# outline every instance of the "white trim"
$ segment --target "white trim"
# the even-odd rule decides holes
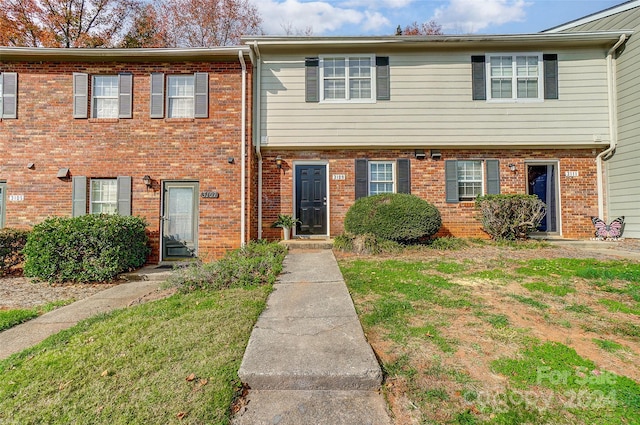
[[[458,202],[474,202],[478,196],[484,196],[486,193],[486,171],[485,173],[486,165],[486,159],[478,159],[471,158],[467,159],[456,159],[456,178],[457,186]],[[463,199],[460,195],[460,189],[459,185],[460,181],[458,173],[458,164],[461,162],[479,162],[480,164],[481,177],[480,181],[481,185],[481,193],[470,199]],[[476,182],[475,180],[470,182]]]
[[[119,75],[101,74],[91,75],[91,112],[90,117],[100,119],[104,118],[106,119],[119,118],[120,95],[119,91],[120,87],[120,79]],[[97,85],[95,80],[98,78],[116,78],[116,92],[115,96],[98,96],[95,94]],[[97,108],[96,101],[100,99],[115,99],[117,104],[116,110],[114,116],[98,116],[97,112]]]
[[[558,228],[556,232],[536,232],[539,234],[563,235],[562,204],[560,172],[560,161],[556,159],[547,160],[533,159],[524,159],[525,173],[525,190],[526,194],[529,194],[529,178],[527,165],[555,165],[556,169],[556,191],[555,195],[556,199],[556,215]]]
[[[337,54],[335,55],[323,55],[319,56],[319,87],[320,103],[376,103],[376,62],[375,55],[367,54]],[[351,78],[349,74],[349,58],[365,58],[370,59],[370,76],[369,78],[371,86],[371,98],[364,98],[350,99],[349,96],[350,91],[349,82]],[[345,61],[345,74],[344,78],[345,84],[345,98],[341,99],[325,99],[324,94],[324,85],[325,81],[324,68],[324,63],[325,59],[335,59],[339,59],[343,58]]]
[[[486,94],[487,102],[506,103],[527,103],[540,102],[544,101],[543,68],[543,55],[539,52],[498,52],[496,53],[489,53],[485,54],[486,80]],[[518,56],[533,57],[538,57],[538,74],[537,78],[538,94],[537,98],[518,98],[517,93],[518,88],[517,85],[518,80],[517,69],[517,63],[516,59]],[[492,94],[491,85],[492,81],[491,70],[491,57],[506,57],[511,56],[511,62],[512,74],[511,78],[512,82],[512,94],[511,98],[492,98]]]
[[[552,34],[557,33],[594,21],[614,15],[634,8],[640,7],[640,0],[634,0],[597,12],[564,24],[541,31],[541,33]]]
[[[296,208],[297,204],[296,194],[297,182],[296,178],[297,172],[296,167],[302,165],[325,165],[325,170],[326,198],[327,196],[326,205],[326,235],[301,235],[301,237],[309,238],[318,237],[324,237],[328,238],[331,233],[330,223],[331,224],[330,216],[331,218],[330,209],[330,177],[329,160],[292,160],[293,171],[292,198],[293,201],[292,210],[294,218],[297,218],[297,212]],[[292,237],[297,237],[297,226],[292,229]]]
[[[380,192],[377,194],[386,193],[397,193],[397,179],[396,160],[368,160],[367,163],[367,192],[368,196],[371,196],[371,185],[372,181],[371,176],[371,165],[376,164],[390,164],[392,167],[391,171],[392,175],[392,192]],[[384,183],[382,182],[374,182],[377,183]]]
[[[101,211],[100,213],[105,214],[117,214],[118,208],[118,183],[117,178],[89,178],[89,214],[99,214],[95,212],[94,213],[93,208],[94,204],[108,205],[112,205],[115,207],[113,213],[105,213]],[[93,186],[94,182],[115,182],[115,198],[113,202],[109,201],[94,201],[94,188]]]
[[[166,118],[194,118],[195,116],[196,82],[195,74],[167,74],[165,78],[166,82],[165,96],[166,108]],[[193,95],[185,95],[171,96],[170,92],[171,86],[171,80],[177,78],[189,78],[189,80],[193,89]],[[172,116],[171,113],[170,103],[171,99],[184,99],[188,100],[191,99],[192,103],[192,110],[190,115],[180,116]]]

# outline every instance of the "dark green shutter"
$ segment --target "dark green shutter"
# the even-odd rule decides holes
[[[209,86],[208,77],[208,73],[195,73],[195,80],[194,84],[195,92],[195,97],[194,118],[208,118],[208,90]]]
[[[131,216],[131,185],[132,185],[130,176],[118,176],[117,179],[117,210],[119,215],[126,216]]]
[[[73,118],[87,118],[88,110],[88,74],[84,73],[73,73]]]
[[[495,194],[500,194],[500,181],[499,160],[486,160],[486,169],[487,179],[486,194],[492,195]]]
[[[390,74],[389,57],[376,57],[376,96],[377,100],[390,100]]]
[[[72,176],[72,216],[75,217],[79,216],[86,215],[87,207],[87,178],[84,176]]]
[[[397,193],[405,193],[410,194],[411,192],[410,163],[410,159],[397,159]]]
[[[0,93],[2,104],[2,114],[0,118],[17,118],[17,73],[13,72],[7,72],[3,73],[0,73],[0,77],[2,80],[2,93]]]
[[[319,102],[319,58],[305,58],[305,98],[306,102]]]
[[[544,99],[559,99],[558,84],[558,61],[557,54],[544,54],[543,57],[544,81]]]
[[[152,73],[150,79],[150,118],[164,118],[164,73]]]
[[[446,199],[446,203],[459,203],[459,194],[457,172],[457,160],[445,160],[445,177]]]
[[[368,196],[368,159],[355,159],[355,199]]]
[[[471,56],[472,74],[472,100],[486,100],[486,77],[485,56]]]
[[[118,87],[119,95],[119,107],[118,118],[132,118],[132,88],[133,81],[132,74],[128,73],[124,73],[119,75]]]

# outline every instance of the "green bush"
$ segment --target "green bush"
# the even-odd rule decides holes
[[[493,240],[507,240],[526,239],[531,232],[535,231],[540,224],[545,215],[546,209],[546,205],[535,195],[524,195],[520,194],[510,195],[499,195],[487,195],[476,198],[476,206],[480,211],[480,219],[482,223],[484,231],[488,233]]]
[[[27,241],[28,231],[15,229],[6,228],[4,229],[0,229],[0,275],[3,275],[11,270],[11,268],[23,262],[24,258],[22,251]]]
[[[377,239],[391,240],[402,243],[407,243],[430,237],[437,233],[441,225],[441,218],[438,209],[431,204],[414,195],[406,194],[394,194],[388,193],[358,199],[347,212],[344,223],[346,231],[357,235],[373,234]]]
[[[215,262],[204,264],[197,262],[192,263],[184,268],[176,270],[169,280],[170,284],[178,287],[180,291],[185,292],[202,289],[217,290],[238,287],[261,285],[274,283],[282,268],[282,263],[287,252],[287,248],[277,243],[269,243],[261,241],[252,241],[244,247],[229,252],[222,258]]]
[[[24,275],[51,282],[61,282],[66,281],[83,282],[106,281],[112,279],[120,273],[132,270],[143,265],[149,252],[148,237],[145,232],[146,226],[145,220],[139,217],[112,215],[95,215],[91,214],[73,218],[50,218],[35,226],[29,235],[24,251],[25,256]]]

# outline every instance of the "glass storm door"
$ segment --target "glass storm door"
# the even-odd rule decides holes
[[[162,239],[163,244],[162,253],[162,259],[184,258],[196,256],[197,252],[198,228],[198,182],[165,182],[163,196]]]
[[[537,195],[547,206],[547,210],[546,214],[537,230],[541,232],[554,233],[559,231],[558,220],[558,202],[557,179],[557,168],[556,164],[527,164],[528,195]]]
[[[300,221],[297,226],[296,235],[327,235],[327,201],[326,178],[326,165],[296,165],[296,216]]]

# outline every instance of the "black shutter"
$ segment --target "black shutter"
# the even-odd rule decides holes
[[[368,196],[368,159],[355,159],[355,199]]]
[[[75,217],[79,216],[86,215],[87,205],[87,178],[84,176],[72,176],[72,216]]]
[[[306,102],[319,102],[319,58],[305,58],[305,98]]]
[[[404,193],[411,194],[410,164],[410,159],[397,159],[397,193]]]
[[[558,61],[557,54],[544,54],[543,57],[544,81],[544,99],[559,99],[558,86]]]
[[[445,173],[446,203],[459,203],[459,193],[457,175],[457,160],[445,160]]]
[[[376,96],[377,100],[390,100],[390,76],[389,57],[376,57]]]
[[[472,100],[486,100],[486,79],[485,75],[486,71],[485,64],[485,56],[471,56],[472,74]]]
[[[486,194],[491,195],[500,194],[500,183],[499,160],[486,160],[487,186]]]

